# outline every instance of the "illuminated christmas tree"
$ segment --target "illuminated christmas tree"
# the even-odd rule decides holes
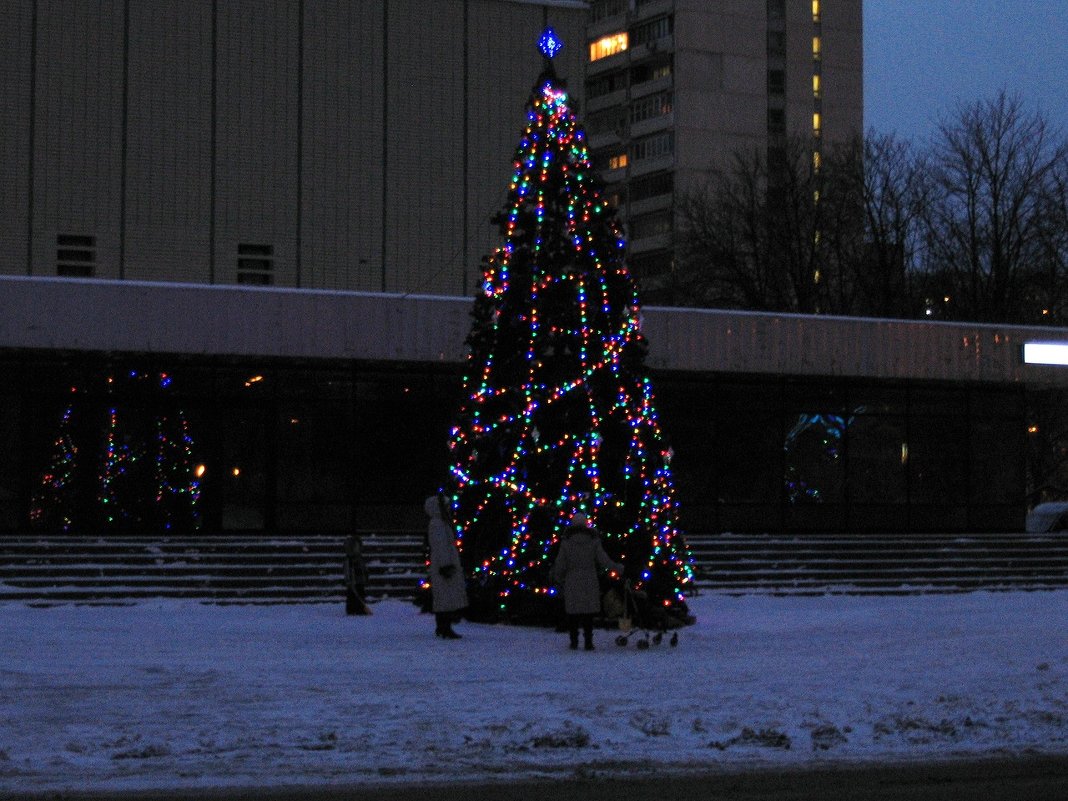
[[[79,503],[75,469],[79,450],[75,442],[75,404],[73,396],[61,418],[57,435],[52,444],[52,450],[48,466],[43,470],[38,488],[34,495],[30,513],[30,523],[36,528],[68,532],[72,531]],[[71,387],[72,396],[77,394],[77,388]]]
[[[681,620],[688,616],[684,595],[692,581],[692,560],[676,527],[676,509],[669,466],[671,451],[660,429],[645,368],[646,347],[635,285],[624,262],[625,240],[592,175],[586,139],[550,62],[561,44],[549,28],[538,42],[547,64],[528,100],[526,126],[517,150],[507,205],[499,220],[504,244],[487,260],[482,289],[475,301],[461,408],[450,438],[451,471],[445,487],[477,610],[516,619],[547,618],[554,593],[547,576],[559,536],[573,515],[580,512],[604,533],[606,551],[624,564],[630,585],[656,609]]]
[[[199,466],[195,464],[188,420],[181,410],[164,401],[172,380],[168,374],[131,371],[120,376],[107,375],[102,395],[71,388],[71,400],[63,414],[48,464],[43,471],[30,511],[30,522],[38,529],[76,533],[188,533],[199,527]]]

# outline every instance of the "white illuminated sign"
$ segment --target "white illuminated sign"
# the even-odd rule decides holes
[[[1023,347],[1024,364],[1057,365],[1068,366],[1068,342],[1026,342]]]

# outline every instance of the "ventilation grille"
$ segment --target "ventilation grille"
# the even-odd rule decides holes
[[[86,235],[59,234],[56,239],[56,275],[63,277],[93,277],[96,266],[96,237]]]
[[[237,275],[237,284],[267,286],[274,283],[274,265],[273,246],[265,244],[241,243],[238,246]]]

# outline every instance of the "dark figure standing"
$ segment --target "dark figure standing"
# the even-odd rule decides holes
[[[583,632],[585,650],[594,650],[592,635],[594,616],[601,611],[601,598],[598,571],[602,569],[610,569],[622,574],[624,567],[611,561],[600,542],[600,532],[590,526],[586,517],[576,512],[565,532],[558,556],[552,570],[553,581],[562,588],[571,649],[577,649],[579,627]]]
[[[368,578],[367,566],[362,554],[362,544],[357,534],[351,534],[345,541],[346,615],[366,615],[372,613],[366,602],[366,586]]]
[[[468,605],[465,583],[460,557],[456,547],[454,530],[448,522],[447,507],[443,496],[435,495],[426,499],[424,510],[429,517],[428,540],[430,555],[430,579],[433,610],[436,622],[436,636],[447,639],[459,639],[460,635],[453,630],[452,622],[457,612]]]

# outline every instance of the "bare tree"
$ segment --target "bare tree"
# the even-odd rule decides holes
[[[936,139],[923,149],[897,138],[870,133],[864,140],[831,150],[814,163],[810,139],[790,139],[783,154],[770,162],[764,153],[739,154],[729,170],[712,175],[707,183],[679,199],[680,231],[674,289],[679,303],[762,310],[954,319],[971,321],[1062,324],[1068,321],[1068,143],[1038,114],[1026,113],[1018,99],[1003,94],[959,108],[956,117],[942,122]]]
[[[839,311],[845,294],[837,282],[838,274],[828,256],[840,239],[826,236],[826,225],[840,210],[825,198],[826,170],[815,168],[810,142],[794,138],[770,160],[760,151],[736,155],[730,170],[713,174],[707,183],[681,196],[678,205],[681,231],[674,285],[677,300],[685,304],[810,313]]]
[[[857,303],[852,313],[889,317],[913,317],[924,314],[924,307],[916,295],[915,268],[922,249],[922,226],[930,193],[927,158],[910,143],[894,136],[869,132],[862,145],[859,195],[864,216],[862,254],[850,261],[858,288]]]
[[[1057,325],[1068,324],[1068,157],[1061,156],[1054,165],[1047,188],[1040,228],[1040,236],[1043,254],[1032,275],[1030,288],[1029,307],[1040,309],[1041,321]]]
[[[1057,241],[1064,237],[1051,204],[1067,153],[1065,142],[1054,135],[1044,117],[1024,111],[1021,101],[1002,92],[994,99],[960,107],[956,117],[941,124],[931,152],[932,191],[924,224],[924,264],[933,308],[944,318],[994,322],[1045,322],[1049,319],[1048,302],[1041,293],[1057,293],[1064,278],[1056,261]]]

